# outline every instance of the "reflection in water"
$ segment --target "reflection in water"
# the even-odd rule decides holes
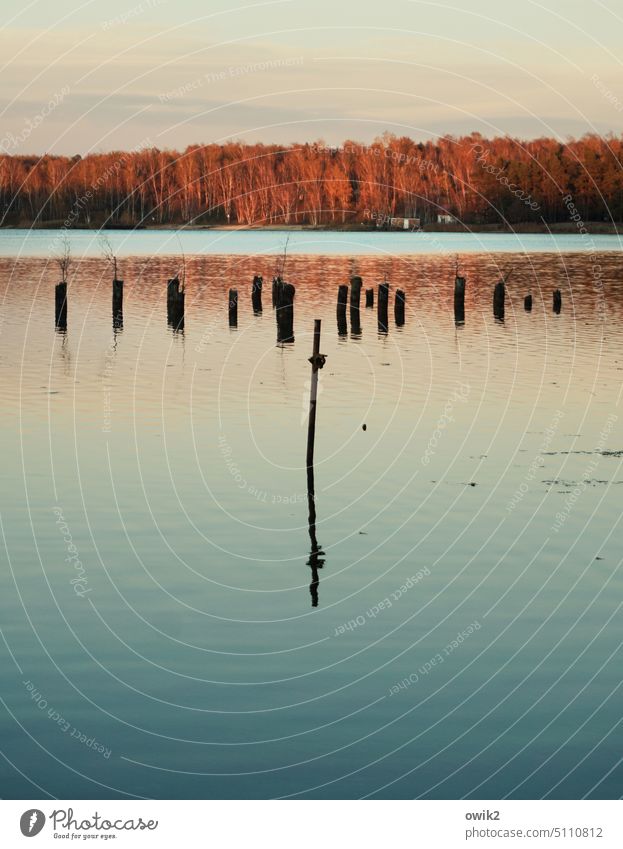
[[[307,470],[308,506],[308,527],[311,546],[310,555],[307,564],[312,569],[312,580],[309,588],[312,601],[312,607],[318,607],[319,596],[318,592],[319,582],[318,570],[324,567],[325,559],[325,554],[322,550],[317,540],[316,531],[315,485],[314,482],[314,469],[311,465]]]
[[[56,326],[55,331],[60,338],[59,359],[62,365],[64,376],[68,377],[71,371],[71,351],[68,342],[68,335],[66,329],[62,329]]]
[[[113,334],[111,348],[112,353],[116,353],[118,346],[118,335],[122,332],[123,326],[122,323],[120,327],[115,327],[113,324]]]

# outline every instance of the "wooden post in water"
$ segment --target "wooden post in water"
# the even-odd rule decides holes
[[[455,325],[464,324],[465,318],[465,312],[464,305],[466,281],[464,277],[456,275],[455,277],[454,298],[454,309]]]
[[[395,322],[397,326],[403,326],[405,322],[405,294],[403,290],[398,289],[396,291],[394,308],[395,318]]]
[[[178,277],[169,280],[167,284],[167,317],[168,323],[175,330],[183,331],[184,327],[184,315],[185,293],[184,286],[180,287],[180,282]]]
[[[276,305],[277,337],[277,342],[294,342],[294,334],[293,327],[295,287],[291,284],[282,281],[281,278],[277,278],[277,284],[275,289]]]
[[[123,327],[123,281],[121,280],[113,279],[112,286],[112,302],[113,328],[118,329]]]
[[[387,333],[388,329],[388,311],[389,289],[389,285],[386,281],[378,285],[377,311],[378,323],[378,329],[379,333]]]
[[[524,301],[524,310],[530,312],[532,309],[532,296],[533,295],[529,294],[525,296]]]
[[[277,307],[279,288],[282,283],[281,278],[277,276],[273,278],[272,287],[272,306]]]
[[[374,304],[374,289],[366,289],[366,302],[365,304],[366,308],[373,308]]]
[[[252,307],[255,315],[262,313],[262,288],[263,280],[262,276],[255,275],[253,279],[252,290]]]
[[[67,327],[67,283],[63,281],[55,286],[55,326],[58,331],[66,331]]]
[[[553,293],[553,311],[557,314],[561,313],[562,302],[561,293],[559,289],[555,289]]]
[[[350,311],[351,333],[356,336],[360,335],[361,331],[360,312],[360,305],[362,282],[361,276],[352,276],[350,282]]]
[[[493,299],[493,309],[494,317],[500,320],[504,320],[505,306],[505,284],[503,280],[495,284]]]
[[[350,278],[350,331],[354,336],[358,336],[361,332],[361,287],[363,282],[361,277],[355,276]]]
[[[277,327],[277,340],[278,342],[282,341],[282,333],[281,329],[282,323],[281,306],[283,282],[279,276],[273,278],[272,291],[273,305],[275,308],[275,315]]]
[[[336,312],[337,318],[338,335],[343,336],[347,334],[347,328],[346,309],[348,298],[348,285],[341,285],[338,287],[337,304]]]
[[[230,327],[237,327],[238,311],[238,291],[235,289],[229,289],[229,296],[228,308],[229,324]]]
[[[283,312],[284,342],[294,342],[294,331],[293,327],[294,319],[294,307],[295,289],[294,285],[287,283],[283,284],[284,301]]]
[[[353,276],[350,280],[350,305],[351,311],[354,309],[360,310],[360,303],[362,283],[362,278],[359,276]]]
[[[323,367],[326,357],[320,353],[321,320],[317,318],[314,323],[313,351],[309,361],[312,367],[308,424],[308,432],[306,462],[308,477],[308,492],[314,495],[313,474],[313,467],[315,435],[318,379],[318,371]],[[311,487],[310,484],[310,470],[311,472]]]

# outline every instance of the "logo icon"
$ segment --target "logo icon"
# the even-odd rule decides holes
[[[45,823],[45,815],[41,810],[35,809],[30,809],[22,814],[20,821],[20,828],[23,835],[27,837],[33,837],[40,833]]]

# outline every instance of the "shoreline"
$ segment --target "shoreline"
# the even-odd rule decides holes
[[[327,225],[280,224],[272,225],[244,225],[162,224],[140,225],[134,226],[116,225],[100,228],[103,232],[181,231],[268,232],[346,232],[413,235],[415,233],[450,233],[459,234],[482,233],[505,235],[522,234],[561,235],[579,233],[574,222],[562,222],[550,224],[541,224],[525,222],[512,227],[505,227],[498,224],[478,224],[463,226],[459,224],[437,225],[432,224],[416,230],[384,229],[355,224],[339,226]],[[585,227],[592,235],[623,235],[623,223],[601,222],[586,222]],[[3,225],[0,230],[12,230],[37,231],[42,230],[64,230],[62,222],[48,222],[40,224],[29,224]],[[75,229],[99,231],[100,227]]]

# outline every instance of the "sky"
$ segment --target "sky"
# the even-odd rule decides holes
[[[623,29],[623,8],[618,0],[489,1],[422,2],[415,0],[254,0],[242,4],[225,0],[54,0],[24,0],[22,5],[0,10],[0,149],[9,154],[78,154],[152,146],[181,150],[191,144],[236,140],[285,143],[321,140],[334,145],[347,139],[368,142],[386,131],[423,140],[478,131],[486,136],[508,134],[522,138],[579,136],[589,132],[623,132],[623,61],[619,58]]]

